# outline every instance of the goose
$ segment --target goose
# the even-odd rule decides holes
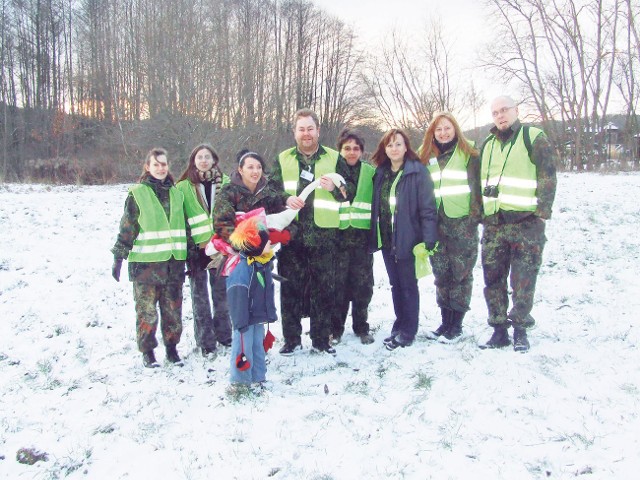
[[[293,220],[296,216],[299,210],[287,207],[287,209],[277,214],[271,214],[266,216],[268,228],[280,231],[287,227]],[[330,173],[324,175],[332,180],[334,184],[340,191],[345,199],[347,198],[346,187],[346,181],[339,173]],[[312,191],[313,191],[320,186],[320,178],[318,178],[305,187],[298,196],[301,200],[305,201]]]

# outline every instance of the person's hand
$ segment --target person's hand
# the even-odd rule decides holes
[[[122,258],[114,258],[114,261],[112,267],[111,273],[113,278],[118,282],[119,282],[121,269],[123,260]]]
[[[328,177],[323,175],[320,179],[320,187],[329,192],[333,191],[335,189],[335,185],[333,181]]]
[[[305,202],[300,198],[296,196],[289,196],[291,197],[287,198],[286,203],[287,207],[288,207],[293,210],[298,210],[302,209],[305,205]]]
[[[432,253],[436,251],[438,244],[438,242],[434,242],[436,243],[426,243],[425,246],[427,251]]]

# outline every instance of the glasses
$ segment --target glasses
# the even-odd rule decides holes
[[[343,148],[342,146],[342,151],[349,152],[360,152],[361,150],[359,146],[352,147],[344,146]]]
[[[504,114],[511,109],[515,108],[515,106],[511,106],[509,107],[504,107],[496,111],[494,111],[493,110],[492,115],[494,118],[499,116],[500,115]]]

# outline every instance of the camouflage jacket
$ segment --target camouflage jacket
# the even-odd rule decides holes
[[[259,181],[255,192],[251,192],[243,183],[240,174],[236,171],[231,176],[230,183],[225,184],[216,196],[213,213],[215,233],[227,241],[235,229],[235,212],[246,212],[263,207],[267,215],[281,212],[287,208],[281,196],[270,187],[264,175]]]
[[[172,283],[183,283],[185,275],[185,262],[173,258],[163,262],[128,262],[129,281],[147,284],[162,285]],[[134,241],[139,233],[140,227],[138,221],[139,209],[131,191],[125,200],[124,212],[120,223],[120,227],[116,242],[111,250],[115,258],[127,259]],[[161,182],[150,176],[148,176],[140,182],[152,188],[168,216],[170,211],[169,192],[170,188],[175,188],[172,181],[168,179]],[[187,222],[186,226],[188,247],[189,251],[196,251],[196,247],[190,235],[190,228]]]
[[[336,246],[339,232],[338,228],[322,228],[315,225],[313,203],[316,194],[312,192],[308,197],[303,208],[299,211],[298,220],[299,228],[294,236],[292,231],[292,243],[300,242],[308,247],[319,246]],[[276,158],[273,171],[269,178],[269,186],[279,194],[285,203],[291,195],[285,192],[281,166],[277,156]],[[350,175],[347,163],[342,156],[339,156],[336,167],[336,173],[340,174],[346,181],[347,201],[353,200],[357,187]],[[309,158],[297,151],[296,156],[299,166],[299,170],[308,169],[315,176],[315,164],[325,151],[321,144],[317,152]],[[298,195],[310,182],[299,177],[297,189]],[[340,202],[345,200],[340,191],[336,188],[331,193],[336,200]]]

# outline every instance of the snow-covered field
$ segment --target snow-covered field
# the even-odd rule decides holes
[[[186,366],[144,370],[136,347],[131,284],[125,279],[118,284],[110,277],[111,253],[126,193],[126,185],[99,187],[0,185],[0,478],[183,479],[357,479],[361,478],[418,479],[635,478],[640,468],[640,327],[640,236],[640,175],[561,174],[553,219],[547,223],[547,244],[533,313],[538,323],[530,333],[532,348],[528,354],[517,354],[510,349],[482,352],[476,344],[489,338],[480,267],[476,267],[472,311],[467,315],[464,340],[452,346],[426,340],[425,333],[439,324],[432,277],[421,280],[421,326],[414,346],[388,353],[381,342],[390,329],[393,309],[382,258],[375,257],[376,288],[369,315],[377,342],[365,347],[347,330],[336,358],[311,353],[309,337],[303,339],[306,349],[289,359],[270,351],[267,392],[236,396],[227,393],[229,352],[222,353],[213,361],[205,361],[195,350],[190,299],[185,284],[184,333],[179,349]],[[22,447],[48,454],[47,459],[28,466],[15,459]],[[161,363],[165,354],[160,347],[156,352]],[[279,323],[273,332],[281,338]]]

